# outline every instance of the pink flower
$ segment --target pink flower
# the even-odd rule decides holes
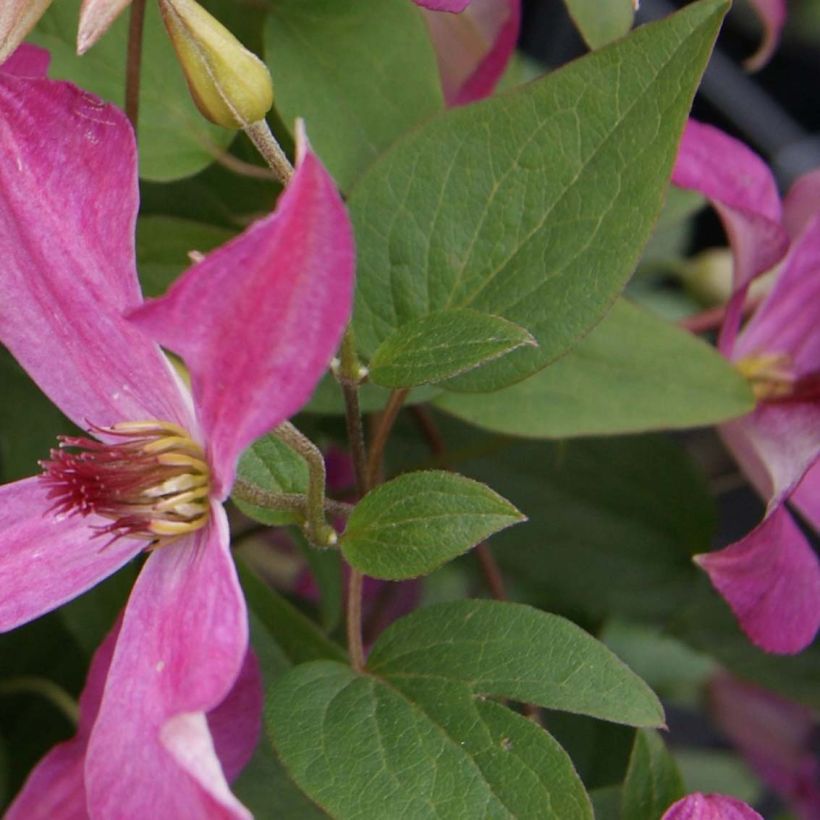
[[[811,642],[820,624],[820,563],[785,504],[790,503],[816,528],[820,522],[820,361],[820,176],[816,172],[799,179],[782,205],[769,169],[757,156],[735,140],[708,126],[691,121],[686,130],[673,176],[675,184],[702,191],[714,204],[726,227],[734,255],[734,287],[718,347],[748,378],[759,401],[754,412],[721,426],[720,433],[752,483],[768,503],[766,519],[746,537],[720,551],[698,556],[697,560],[734,611],[743,629],[754,643],[770,652],[797,653]],[[774,266],[784,256],[774,287],[744,327],[739,330],[744,299],[753,278]]]
[[[189,269],[162,299],[144,304],[134,271],[134,231],[137,208],[136,148],[123,113],[70,85],[30,75],[42,69],[42,54],[25,48],[0,75],[0,339],[69,419],[90,430],[90,438],[66,438],[44,463],[45,475],[0,487],[0,631],[14,628],[82,593],[148,547],[149,554],[128,602],[85,758],[85,784],[92,815],[160,818],[249,816],[229,791],[205,717],[224,701],[240,673],[247,651],[247,611],[230,554],[227,520],[222,505],[233,482],[237,454],[255,438],[287,418],[306,401],[334,353],[351,308],[354,256],[350,223],[332,181],[300,134],[297,169],[275,212]],[[193,396],[181,383],[156,342],[183,356],[191,375]]]
[[[786,0],[750,0],[751,5],[758,15],[763,26],[764,34],[762,41],[756,53],[746,60],[745,64],[748,69],[754,71],[760,69],[768,63],[778,46],[782,30],[786,21],[787,11]]]
[[[445,99],[449,106],[461,105],[481,99],[491,94],[507,65],[516,45],[521,20],[521,0],[418,0],[414,0],[418,5],[426,7],[424,14],[436,51]]]
[[[820,820],[820,753],[814,747],[820,725],[810,709],[722,673],[709,684],[709,702],[713,719],[762,779],[787,801],[801,820]]]
[[[735,798],[717,794],[710,794],[694,793],[678,801],[668,808],[660,820],[764,820],[760,815],[743,802]]]
[[[33,28],[51,4],[52,0],[3,0],[0,10],[0,65],[10,56]],[[78,53],[83,54],[104,34],[123,9],[130,4],[131,0],[83,0],[80,12],[77,46]]]
[[[121,623],[121,617],[95,653],[90,666],[85,687],[80,697],[78,730],[73,738],[54,747],[31,772],[20,792],[5,814],[6,820],[51,820],[56,817],[84,819],[89,816],[84,774],[88,741],[98,714]],[[224,701],[208,713],[207,718],[215,752],[228,781],[234,780],[246,765],[252,755],[259,738],[263,696],[260,670],[255,656],[250,650],[246,655],[241,671]]]

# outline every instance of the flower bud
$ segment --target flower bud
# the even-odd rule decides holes
[[[201,113],[212,122],[227,128],[238,129],[263,119],[273,102],[273,89],[270,75],[264,63],[240,43],[229,30],[193,0],[159,0],[162,16],[183,69],[192,96]]]

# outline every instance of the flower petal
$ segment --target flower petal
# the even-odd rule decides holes
[[[786,0],[748,0],[757,13],[764,28],[764,35],[757,52],[745,61],[745,67],[751,71],[755,71],[765,66],[771,58],[779,43],[781,33],[786,20],[787,12]]]
[[[690,119],[685,129],[672,177],[673,183],[678,186],[699,191],[710,200],[720,216],[729,238],[734,257],[733,291],[740,292],[758,275],[770,269],[782,258],[788,247],[788,236],[781,225],[782,209],[776,184],[769,168],[758,156],[744,145],[715,128]]]
[[[107,30],[123,9],[129,4],[131,0],[83,0],[80,12],[77,46],[77,52],[81,55],[87,51]]]
[[[6,631],[25,623],[75,597],[111,574],[144,548],[145,541],[124,538],[107,547],[94,527],[111,522],[94,516],[57,516],[47,512],[52,503],[47,497],[47,490],[39,478],[32,478],[0,487],[0,621],[0,631]]]
[[[797,509],[811,524],[814,528],[820,532],[820,459],[807,472],[800,483],[790,495],[790,501]]]
[[[678,801],[668,808],[660,820],[764,820],[761,816],[745,803],[735,798],[717,794],[710,794],[694,793]]]
[[[47,50],[30,44],[23,44],[12,53],[0,66],[0,72],[25,77],[33,78],[46,76],[50,62],[50,55]]]
[[[437,55],[445,100],[449,106],[461,105],[484,98],[492,92],[505,69],[514,51],[518,36],[521,16],[520,0],[474,0],[464,12],[457,16],[426,12],[425,17]]]
[[[783,221],[792,239],[796,239],[812,219],[820,213],[820,168],[805,174],[797,179],[791,187],[784,201],[784,214]]]
[[[470,4],[471,0],[413,0],[416,4],[425,8],[435,11],[443,12],[458,13],[462,11]]]
[[[249,648],[239,675],[227,697],[213,710],[208,713],[208,724],[216,752],[228,782],[233,782],[250,760],[258,743],[261,731],[261,718],[264,701],[261,670],[256,654]]]
[[[112,424],[123,420],[160,419],[174,421],[190,428],[191,415],[173,372],[157,347],[121,318],[121,312],[142,303],[134,265],[134,232],[137,204],[136,150],[130,125],[120,111],[71,85],[44,79],[26,79],[0,73],[0,255],[0,339],[50,398],[79,426]]]
[[[153,551],[140,574],[127,606],[98,717],[89,742],[85,772],[90,814],[103,817],[149,817],[153,820],[171,820],[182,817],[247,818],[251,816],[231,794],[217,758],[204,715],[224,701],[242,669],[247,647],[247,621],[244,603],[229,550],[227,522],[221,506],[213,504],[211,524],[190,537]]]
[[[4,62],[20,44],[39,19],[50,4],[52,0],[4,0],[0,6],[0,65]]]
[[[820,726],[809,708],[725,674],[719,674],[709,684],[709,705],[712,718],[723,733],[727,736],[765,783],[785,799],[792,802],[798,816],[809,818],[818,816],[815,810],[820,808],[820,758],[813,750],[813,741]]]
[[[196,404],[209,446],[219,496],[224,498],[230,490],[238,454],[252,441],[296,412],[307,401],[333,355],[350,315],[355,264],[352,231],[346,212],[330,176],[307,146],[303,149],[296,171],[274,212],[188,270],[163,298],[152,301],[130,315],[133,321],[154,339],[183,357],[190,371]]]
[[[820,564],[812,549],[784,506],[775,508],[759,526],[744,538],[719,551],[696,556],[696,561],[708,574],[712,583],[728,602],[749,638],[765,651],[786,654],[798,653],[812,641],[820,623]]]
[[[92,658],[85,684],[79,703],[80,718],[77,734],[70,740],[55,746],[37,765],[29,775],[22,789],[4,816],[6,820],[87,820],[88,815],[83,774],[86,749],[89,736],[99,708],[105,682],[119,631],[120,623],[119,618]]]

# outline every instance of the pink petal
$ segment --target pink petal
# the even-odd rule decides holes
[[[728,602],[749,638],[765,651],[786,654],[798,653],[812,641],[820,623],[820,563],[800,530],[793,521],[785,507],[781,505],[775,508],[759,526],[743,539],[719,551],[696,556],[697,562],[708,574],[712,583]]]
[[[786,0],[748,0],[759,16],[764,28],[764,37],[756,53],[745,61],[746,68],[751,71],[755,71],[765,66],[771,58],[779,43],[781,33],[786,20],[787,12]]]
[[[23,44],[12,53],[5,62],[0,65],[0,72],[30,78],[45,77],[50,63],[50,55],[47,50],[30,44]]]
[[[150,302],[130,316],[136,324],[159,342],[183,357],[191,373],[194,395],[209,445],[219,497],[226,496],[232,483],[237,455],[252,441],[296,412],[308,399],[336,349],[350,315],[355,264],[352,231],[346,212],[331,178],[306,144],[295,174],[274,212],[188,270],[161,299]]]
[[[13,53],[36,23],[50,4],[52,0],[4,0],[0,5],[0,65]]]
[[[734,258],[733,290],[741,293],[753,278],[771,268],[782,258],[788,247],[788,236],[781,225],[782,209],[776,184],[770,170],[760,158],[744,145],[715,128],[690,119],[684,132],[672,178],[673,183],[681,187],[699,191],[710,200],[720,216],[732,247]],[[736,328],[732,328],[728,342],[729,349]]]
[[[47,512],[52,503],[46,496],[47,491],[39,478],[31,478],[0,487],[0,631],[6,631],[27,622],[77,596],[114,572],[145,547],[144,540],[122,539],[104,548],[107,538],[98,538],[94,527],[110,522],[94,516],[84,518],[80,516],[60,517]]]
[[[676,802],[665,813],[660,820],[764,820],[760,815],[743,802],[735,798],[717,794],[710,794],[694,793]]]
[[[129,4],[131,0],[83,0],[80,12],[77,46],[78,55],[84,54],[104,34],[123,9]]]
[[[437,55],[445,99],[449,106],[461,105],[481,99],[491,94],[513,54],[517,40],[521,16],[520,0],[474,0],[467,10],[458,16],[424,13]]]
[[[763,780],[785,799],[794,802],[795,808],[804,807],[800,817],[820,817],[820,758],[813,751],[813,739],[819,726],[810,709],[780,697],[762,688],[744,682],[722,673],[709,684],[709,701],[712,718]]]
[[[261,670],[256,654],[249,648],[239,675],[227,697],[213,710],[208,713],[208,724],[216,752],[228,782],[233,782],[250,760],[258,743],[261,730],[261,718],[264,701]]]
[[[470,4],[471,0],[413,0],[416,4],[425,8],[435,11],[443,12],[458,13],[462,11]]]
[[[79,426],[112,424],[124,420],[159,419],[175,421],[191,429],[190,411],[173,372],[157,347],[121,318],[121,312],[142,303],[134,265],[134,232],[137,204],[136,151],[132,132],[122,112],[69,84],[0,74],[0,259],[0,340],[56,404]]]
[[[5,816],[6,820],[86,820],[88,815],[83,774],[87,742],[98,711],[120,624],[119,619],[92,658],[85,686],[79,701],[80,718],[77,734],[70,740],[55,746],[38,764],[28,777],[25,784]]]
[[[800,483],[790,495],[790,502],[811,524],[814,528],[820,532],[820,459],[806,473]]]
[[[802,176],[796,180],[790,189],[784,201],[784,224],[793,239],[797,238],[812,219],[820,213],[820,168]]]
[[[249,814],[231,794],[204,715],[223,702],[240,674],[247,648],[247,622],[245,606],[229,550],[227,521],[221,506],[213,504],[211,524],[190,537],[153,551],[140,574],[127,606],[98,717],[89,742],[85,772],[90,814],[102,817],[149,817],[153,820],[174,820],[181,817],[250,818]]]

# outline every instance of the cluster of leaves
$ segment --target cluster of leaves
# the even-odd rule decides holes
[[[365,673],[352,670],[341,647],[341,556],[305,551],[322,598],[314,613],[307,600],[285,597],[243,569],[254,643],[266,677],[266,741],[235,788],[259,818],[430,816],[655,819],[686,790],[710,786],[694,756],[679,755],[687,782],[655,729],[665,725],[664,710],[654,692],[605,645],[613,646],[669,702],[689,705],[714,663],[816,708],[817,652],[777,660],[751,647],[689,559],[709,549],[714,527],[713,503],[701,473],[678,444],[656,432],[715,424],[750,411],[754,401],[746,383],[714,349],[621,296],[650,237],[682,230],[691,209],[667,185],[680,134],[726,8],[724,0],[704,0],[542,78],[474,105],[445,110],[434,51],[418,9],[406,0],[272,0],[256,4],[212,0],[205,5],[266,61],[275,80],[278,137],[288,146],[296,117],[305,119],[313,145],[347,198],[359,255],[354,333],[371,382],[361,391],[364,409],[376,412],[397,389],[429,424],[432,418],[445,445],[431,449],[410,414],[400,419],[387,450],[387,480],[355,505],[339,543],[346,563],[372,578],[398,582],[425,576],[424,605],[375,636]],[[143,206],[136,235],[140,273],[146,294],[161,293],[185,266],[187,251],[215,248],[272,205],[278,190],[264,174],[240,175],[234,169],[254,161],[248,143],[204,122],[193,106],[157,14],[148,8],[139,136]],[[80,689],[87,660],[120,609],[134,571],[128,568],[95,591],[1,640],[2,678],[56,681],[72,695]],[[80,61],[72,44],[79,0],[61,0],[46,13],[31,39],[52,52],[52,73],[119,103],[122,95],[127,22],[122,20]],[[22,477],[68,427],[5,353],[0,361],[7,398],[0,409],[0,467],[4,481]],[[10,797],[32,765],[71,725],[26,691],[3,692],[0,710],[0,798]],[[276,439],[266,437],[244,454],[239,473],[244,482],[270,492],[301,493],[308,482],[304,464]],[[464,599],[478,588],[472,562],[457,557],[500,530],[492,542],[511,594],[523,603]],[[325,444],[345,444],[339,388],[329,378],[297,423]],[[632,4],[575,2],[572,11],[592,48],[629,29]],[[292,516],[239,502],[242,512],[266,525],[289,524]],[[256,533],[240,551],[257,568],[272,546]],[[520,703],[542,708],[545,728],[524,717]]]

